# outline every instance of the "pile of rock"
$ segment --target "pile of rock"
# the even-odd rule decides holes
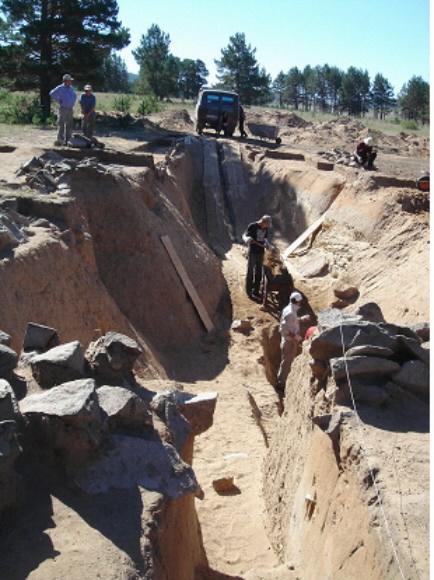
[[[0,511],[14,504],[19,477],[15,470],[15,459],[22,451],[24,463],[57,477],[67,475],[73,484],[88,493],[101,493],[113,488],[128,488],[139,485],[172,498],[200,491],[191,465],[193,437],[212,426],[217,394],[211,393],[194,396],[173,388],[157,393],[146,389],[136,382],[132,367],[142,351],[136,341],[120,333],[110,332],[89,345],[85,352],[78,340],[61,345],[56,329],[35,323],[28,324],[20,357],[10,347],[10,336],[0,332],[0,419],[0,485],[2,492]],[[18,363],[23,374],[28,368],[33,378],[27,381],[33,392],[17,402],[13,389],[15,368]]]
[[[71,173],[80,162],[74,159],[66,159],[54,151],[48,151],[38,157],[34,157],[21,166],[17,173],[18,177],[24,175],[28,186],[43,193],[52,193],[56,191],[65,193],[65,190],[69,192],[70,178]]]
[[[6,250],[10,251],[21,243],[27,240],[27,236],[26,229],[29,224],[29,220],[10,207],[4,207],[0,207],[0,253]]]
[[[365,321],[360,314],[344,315],[338,310],[332,310],[319,315],[319,334],[311,341],[310,352],[313,359],[311,365],[312,371],[318,382],[318,387],[325,389],[327,399],[343,405],[351,405],[353,396],[356,402],[372,405],[384,404],[392,394],[401,388],[406,390],[425,402],[429,401],[429,329],[427,325],[417,326],[412,329],[382,322]]]
[[[340,164],[348,166],[356,166],[357,164],[355,160],[354,154],[351,153],[343,149],[335,148],[326,152],[322,150],[317,152],[317,154],[328,161],[333,163]]]

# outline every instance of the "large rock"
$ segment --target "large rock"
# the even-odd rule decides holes
[[[138,485],[146,489],[159,492],[170,498],[174,499],[197,491],[199,487],[192,468],[181,459],[175,448],[167,443],[122,435],[111,435],[110,443],[96,461],[86,467],[75,480],[81,489],[90,494],[104,493],[112,489],[123,489],[134,488]]]
[[[326,275],[329,270],[329,262],[323,254],[317,254],[303,261],[301,265],[298,266],[298,269],[301,275],[305,278],[312,278]]]
[[[318,313],[317,318],[317,323],[318,327],[321,332],[338,326],[341,324],[357,323],[362,321],[362,317],[354,313],[352,314],[343,312],[337,308],[330,308],[322,310]]]
[[[194,435],[198,435],[207,430],[213,425],[213,418],[216,406],[218,395],[216,392],[205,392],[194,395],[182,392],[177,392],[177,399],[179,407],[182,414],[188,421],[192,428],[192,432]]]
[[[96,341],[90,344],[86,352],[86,357],[94,373],[97,380],[106,382],[119,384],[124,378],[129,379],[135,362],[142,351],[138,344],[132,339],[125,335],[114,332],[109,332]]]
[[[85,362],[82,347],[78,341],[74,341],[53,348],[42,354],[32,357],[30,363],[33,376],[38,383],[43,388],[49,388],[67,382],[82,378],[84,375]]]
[[[397,344],[397,338],[391,335],[386,331],[382,329],[380,325],[363,321],[353,323],[349,321],[344,320],[342,327],[342,332],[340,326],[334,326],[325,330],[312,340],[310,348],[310,354],[314,359],[325,360],[332,358],[341,356],[343,353],[343,348],[347,350],[355,346],[367,345],[372,346],[381,346],[395,351]]]
[[[412,360],[405,362],[397,373],[393,375],[393,381],[402,387],[410,391],[419,397],[425,400],[429,399],[430,383],[429,369],[425,364],[418,360]]]
[[[104,435],[104,424],[105,416],[99,405],[94,381],[90,379],[71,381],[53,388],[46,392],[34,394],[26,397],[19,404],[21,413],[27,417],[34,440],[47,450],[52,450],[62,455],[66,464],[70,466],[77,466],[88,460],[99,446]]]
[[[144,401],[135,394],[125,388],[105,385],[97,389],[98,400],[101,408],[107,414],[110,432],[118,430],[137,432],[144,431],[152,424],[152,416],[148,406]]]
[[[163,431],[159,428],[158,424],[154,423],[162,438],[175,446],[178,451],[182,450],[188,438],[192,432],[192,427],[188,421],[180,411],[178,403],[179,392],[175,390],[161,392],[154,396],[151,402],[151,408],[164,426]]]
[[[59,345],[59,338],[56,329],[43,325],[32,322],[28,322],[23,343],[23,351],[43,351],[55,347]]]
[[[10,346],[11,342],[11,336],[4,332],[0,330],[0,345]]]
[[[429,365],[430,361],[430,355],[428,351],[422,347],[419,341],[409,338],[405,336],[399,336],[398,345],[398,354],[408,359],[417,359],[421,360],[424,364]]]
[[[16,422],[10,420],[0,421],[0,512],[7,508],[12,507],[16,502],[17,498],[18,486],[20,479],[14,468],[15,462],[21,450],[16,435]]]
[[[416,333],[422,343],[424,342],[428,342],[430,339],[430,323],[428,322],[422,322],[424,323],[419,323],[412,326],[411,330]]]
[[[19,415],[19,409],[16,397],[9,383],[5,379],[0,379],[0,421],[9,420],[15,420]]]
[[[0,344],[0,377],[5,377],[9,375],[13,370],[16,366],[18,360],[18,356],[16,352],[9,347],[3,344]]]
[[[351,381],[352,392],[355,402],[365,404],[372,406],[378,406],[384,404],[390,397],[390,393],[382,388],[374,384],[360,382],[362,381]],[[340,405],[348,405],[352,406],[352,400],[348,383],[345,382],[340,385],[335,397],[335,402]]]
[[[384,323],[385,321],[383,314],[379,305],[374,302],[370,302],[362,305],[358,307],[354,314],[361,316],[364,320],[376,323]]]
[[[345,353],[347,357],[360,356],[371,356],[385,358],[389,358],[394,355],[394,351],[391,349],[386,347],[369,345],[359,345],[351,348]]]
[[[333,376],[336,381],[346,378],[346,366],[350,377],[365,376],[378,376],[391,375],[399,371],[400,367],[398,363],[384,358],[368,356],[356,356],[354,357],[349,357],[331,358],[330,363],[331,369]]]

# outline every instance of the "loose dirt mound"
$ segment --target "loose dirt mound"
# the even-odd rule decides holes
[[[277,110],[275,111],[253,112],[248,111],[247,120],[256,123],[261,123],[278,126],[281,128],[281,134],[285,134],[284,129],[289,127],[292,128],[302,128],[311,127],[312,123],[305,120],[299,116],[292,112],[285,112]]]
[[[152,117],[152,119],[158,127],[170,130],[190,132],[194,126],[194,122],[186,109],[170,109]]]

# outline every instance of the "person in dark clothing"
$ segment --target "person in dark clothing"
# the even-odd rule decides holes
[[[244,127],[245,117],[245,113],[243,108],[241,104],[239,107],[239,129],[241,137],[245,138],[246,136],[247,138],[247,134],[245,131]]]
[[[361,165],[366,169],[373,169],[374,165],[373,165],[376,158],[377,154],[372,145],[372,137],[367,137],[357,145],[355,155],[357,162]]]
[[[271,226],[271,217],[265,214],[261,219],[248,225],[246,232],[243,235],[243,241],[249,246],[248,257],[248,262],[246,280],[246,292],[249,297],[255,299],[260,299],[259,291],[262,278],[262,270],[264,254],[265,249],[269,247],[268,239],[268,231]]]
[[[84,134],[87,138],[92,140],[94,131],[95,121],[95,115],[96,97],[92,93],[92,86],[88,84],[84,88],[84,92],[80,98],[80,103],[81,111],[83,116],[82,121],[82,129]]]

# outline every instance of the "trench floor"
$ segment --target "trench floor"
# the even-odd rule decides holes
[[[269,312],[261,311],[260,305],[248,299],[244,291],[244,278],[246,263],[241,246],[233,246],[223,262],[223,271],[230,290],[233,310],[233,319],[250,319],[253,329],[249,336],[231,331],[231,341],[228,355],[229,361],[221,374],[211,381],[200,381],[187,387],[189,391],[217,391],[219,396],[212,427],[196,439],[194,454],[194,468],[205,495],[203,500],[195,500],[202,531],[204,544],[211,569],[209,578],[266,579],[292,578],[290,571],[280,563],[268,540],[265,525],[265,508],[262,496],[262,464],[273,429],[279,417],[276,394],[272,386],[267,382],[261,361],[262,351],[260,339],[263,326],[276,321]],[[233,477],[235,486],[232,493],[220,494],[213,489],[212,481],[223,477]],[[252,395],[261,413],[261,430],[253,414],[248,392]]]

